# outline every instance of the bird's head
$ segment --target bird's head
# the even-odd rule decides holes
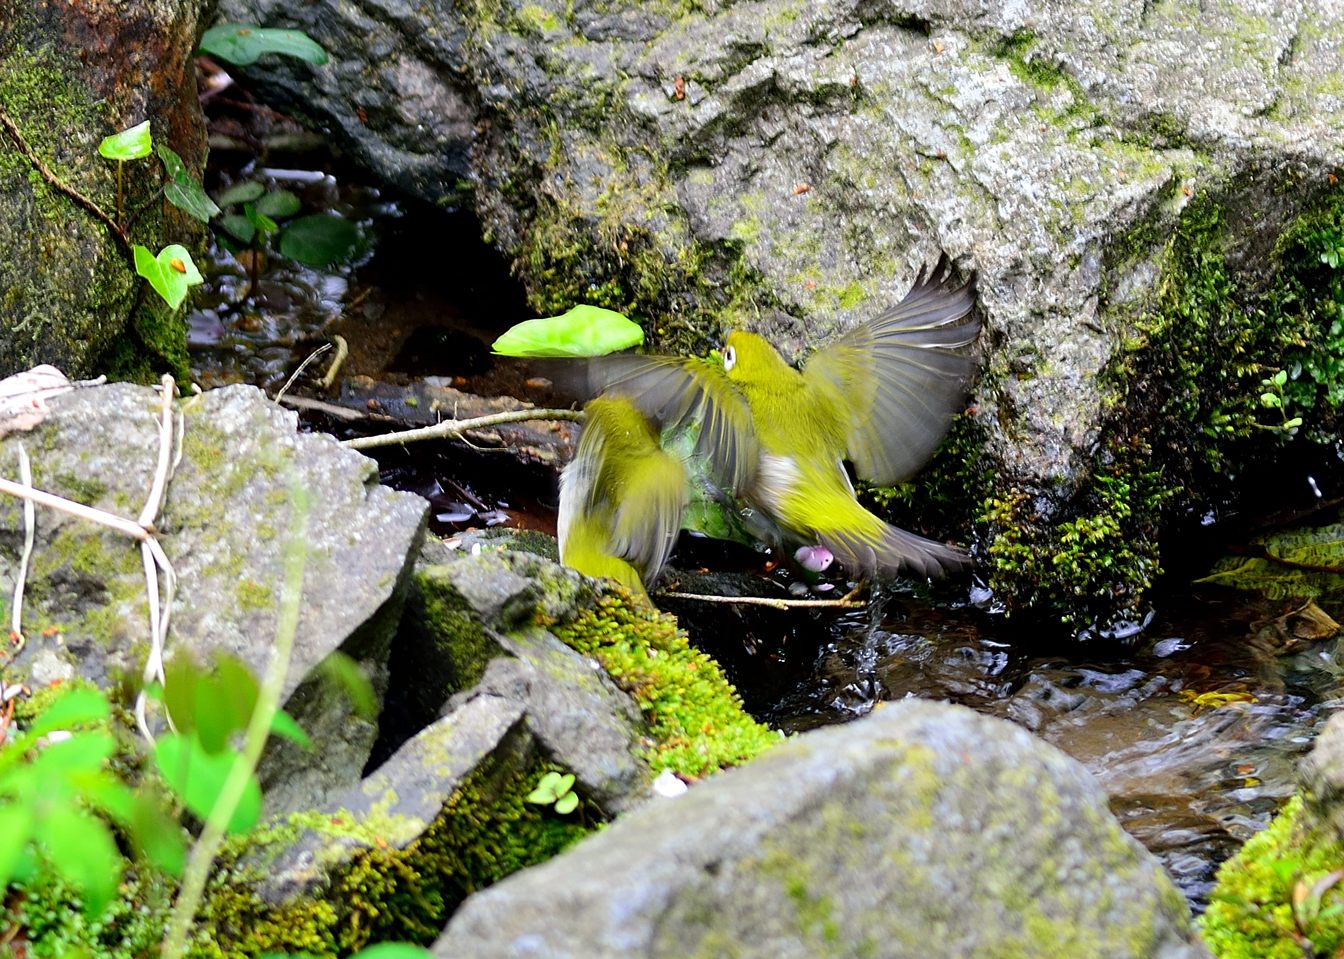
[[[724,372],[730,379],[739,383],[761,383],[792,370],[770,343],[759,335],[747,332],[738,331],[729,334],[722,352]]]

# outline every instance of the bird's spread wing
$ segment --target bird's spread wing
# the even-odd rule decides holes
[[[560,378],[561,383],[579,391],[583,396],[610,395],[625,397],[665,434],[671,433],[690,442],[692,454],[722,491],[733,491],[745,488],[756,470],[758,450],[746,400],[721,370],[708,362],[691,358],[631,355],[614,355],[591,358],[570,368],[578,374]]]
[[[860,476],[884,486],[899,482],[919,469],[942,440],[962,399],[966,380],[973,367],[968,351],[979,330],[978,321],[970,315],[974,301],[974,278],[960,285],[952,283],[949,263],[944,256],[932,270],[921,273],[910,291],[896,307],[849,331],[811,355],[803,372],[810,382],[840,398],[849,424],[847,451]]]

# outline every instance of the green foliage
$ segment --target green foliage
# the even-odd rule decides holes
[[[221,24],[205,30],[198,51],[240,66],[250,65],[262,56],[271,53],[289,56],[317,65],[327,63],[327,54],[324,48],[301,31],[289,29],[265,28],[247,24]]]
[[[1344,894],[1339,887],[1341,865],[1344,861],[1344,845],[1325,829],[1319,829],[1308,823],[1301,798],[1293,798],[1266,830],[1251,838],[1242,849],[1222,866],[1208,909],[1200,921],[1204,941],[1218,959],[1300,959],[1304,956],[1334,956],[1344,947]]]
[[[111,135],[103,139],[98,146],[98,152],[105,158],[121,162],[142,158],[149,155],[152,149],[152,140],[150,128],[150,121],[146,120],[135,126]]]
[[[554,771],[549,771],[542,776],[537,785],[525,798],[526,802],[554,808],[555,812],[561,815],[567,815],[575,810],[579,803],[579,796],[571,790],[575,782],[575,776],[568,773],[564,774]]]
[[[1337,521],[1323,526],[1274,533],[1257,540],[1258,554],[1229,556],[1216,563],[1212,572],[1198,582],[1208,583],[1255,591],[1275,600],[1312,598],[1330,605],[1344,601],[1344,522]]]
[[[165,197],[175,206],[202,222],[207,222],[220,213],[220,209],[208,195],[200,184],[187,170],[179,155],[165,144],[156,144],[155,149],[169,177],[169,181],[165,187]]]
[[[361,238],[358,228],[348,220],[335,214],[322,213],[309,215],[296,219],[281,232],[279,238],[279,249],[282,255],[308,266],[316,268],[325,268],[352,257],[359,248]]]
[[[182,303],[190,286],[197,285],[203,282],[203,278],[187,250],[179,244],[172,244],[161,250],[157,257],[142,245],[137,244],[132,247],[137,274],[148,280],[151,286],[171,308],[175,309]]]
[[[278,251],[285,257],[315,268],[326,268],[354,256],[361,247],[362,237],[356,225],[336,214],[313,214],[282,223],[302,211],[302,202],[294,193],[281,189],[268,190],[261,182],[243,181],[229,187],[216,198],[219,207],[233,212],[223,213],[218,222],[225,235],[224,245],[231,249],[236,248],[228,237],[245,247],[261,248],[271,236],[276,236]]]
[[[559,316],[529,320],[514,325],[495,341],[492,348],[495,353],[508,356],[549,357],[582,357],[603,355],[639,345],[643,342],[643,329],[618,312],[589,305],[577,305]]]
[[[108,820],[128,832],[138,829],[159,830],[163,823],[150,799],[135,793],[110,770],[109,764],[117,749],[116,739],[106,727],[112,712],[102,692],[76,687],[52,701],[21,736],[0,749],[0,889],[12,882],[28,884],[48,873],[72,888],[92,916],[101,913],[115,898],[124,863]],[[180,852],[162,833],[137,844],[158,854],[160,867],[180,866]]]
[[[782,740],[780,735],[753,720],[743,709],[740,699],[715,662],[693,647],[673,617],[610,591],[571,622],[551,627],[553,633],[574,649],[596,659],[619,686],[635,699],[649,724],[653,740],[646,756],[655,773],[667,769],[691,776],[703,776],[721,768],[745,762]]]

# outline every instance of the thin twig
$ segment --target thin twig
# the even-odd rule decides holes
[[[173,465],[174,435],[173,406],[175,383],[172,375],[164,374],[161,379],[160,439],[159,454],[151,487],[138,520],[141,526],[151,530],[161,508]]]
[[[327,371],[319,382],[320,389],[324,391],[329,390],[349,355],[348,344],[344,337],[333,333],[332,338],[336,346],[336,354]]]
[[[141,541],[142,564],[144,568],[150,632],[150,647],[143,673],[145,687],[154,682],[165,684],[164,653],[169,625],[172,600],[175,590],[175,574],[161,545],[151,536]],[[163,501],[170,475],[176,464],[174,454],[176,421],[174,413],[175,380],[166,373],[161,380],[161,403],[159,429],[159,453],[150,489],[137,523],[147,531],[152,531]],[[148,697],[143,687],[137,697],[134,711],[138,727],[147,740],[153,741],[146,714]],[[158,570],[164,573],[164,597],[160,595]]]
[[[152,538],[151,533],[137,523],[120,516],[97,509],[36,488],[26,487],[21,484],[0,477],[0,492],[33,502],[42,506],[107,527],[139,541],[143,541]]]
[[[844,596],[838,599],[815,599],[811,600],[774,598],[750,596],[738,597],[670,591],[659,591],[655,595],[660,598],[682,599],[700,602],[736,605],[760,605],[778,609],[799,608],[863,608],[866,604],[855,599],[864,584],[859,583]]]
[[[12,608],[11,637],[16,646],[10,653],[11,659],[17,656],[25,639],[22,629],[22,606],[27,577],[34,543],[35,523],[35,509],[31,500],[25,500],[23,504],[24,536],[24,545],[16,577]],[[18,450],[20,481],[25,487],[32,488],[32,476],[30,460],[22,443],[18,443]]]
[[[330,342],[318,348],[308,355],[285,382],[274,398],[274,402],[279,403],[294,382],[313,361],[332,348]]]
[[[375,422],[397,422],[394,417],[384,414],[376,414],[302,396],[277,397],[277,402],[294,409],[315,411],[339,420],[350,422],[362,421]]]
[[[528,410],[506,411],[462,420],[452,419],[427,427],[342,441],[341,445],[354,449],[365,449],[403,444],[416,441],[436,439],[462,439],[465,432],[515,423],[542,420],[582,421],[584,417],[583,411],[568,409],[532,409]]]
[[[108,214],[94,201],[63,181],[47,167],[40,157],[31,149],[24,139],[15,122],[4,109],[0,107],[0,127],[4,128],[19,150],[37,171],[53,188],[62,193],[89,212],[105,225],[122,247],[127,256],[133,256],[131,244],[127,235],[112,217]]]

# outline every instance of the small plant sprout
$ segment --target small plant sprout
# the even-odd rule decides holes
[[[151,286],[173,310],[178,308],[185,297],[189,287],[203,282],[203,278],[186,249],[175,243],[166,247],[156,256],[144,246],[137,244],[132,248],[137,274],[148,280]]]
[[[116,222],[120,227],[124,216],[123,193],[123,166],[125,161],[139,159],[149,155],[152,149],[152,139],[150,129],[150,121],[146,120],[139,124],[104,138],[99,144],[98,151],[105,158],[117,161],[117,175]]]
[[[542,776],[537,786],[525,799],[529,803],[552,807],[558,815],[568,815],[578,807],[579,797],[572,789],[576,777],[572,774],[562,774],[551,770]]]
[[[1261,384],[1264,391],[1260,397],[1260,405],[1267,409],[1275,409],[1280,412],[1281,422],[1267,428],[1292,435],[1303,421],[1300,416],[1292,417],[1288,415],[1288,404],[1284,390],[1288,377],[1287,371],[1281,369],[1271,377],[1263,379]]]

